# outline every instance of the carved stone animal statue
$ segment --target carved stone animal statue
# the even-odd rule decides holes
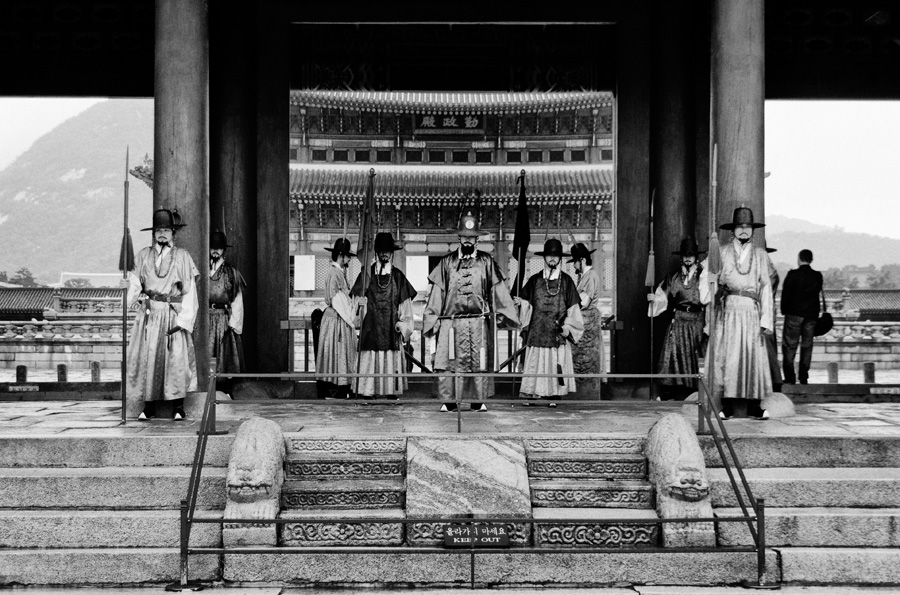
[[[242,423],[237,432],[231,451],[226,481],[227,498],[224,515],[223,540],[225,546],[262,545],[277,545],[276,525],[263,523],[257,524],[228,524],[226,519],[275,519],[279,513],[280,499],[284,476],[283,464],[285,453],[284,439],[279,425],[271,420],[255,417]]]
[[[645,449],[649,464],[650,480],[656,490],[656,509],[660,518],[711,518],[713,514],[709,496],[709,487],[704,459],[694,430],[682,415],[674,413],[661,417],[650,430]],[[670,547],[715,546],[715,533],[713,523],[667,523],[662,526],[663,546]]]

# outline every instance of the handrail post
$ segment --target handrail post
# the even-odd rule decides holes
[[[165,591],[169,592],[198,591],[204,588],[202,584],[196,581],[188,581],[189,565],[189,543],[190,531],[189,504],[187,499],[182,499],[180,505],[180,558],[179,579],[165,586]]]
[[[760,587],[765,586],[766,565],[765,554],[766,545],[765,530],[765,498],[759,497],[757,500],[757,508],[756,512],[757,518],[757,558],[758,584]]]
[[[704,412],[707,395],[706,385],[702,376],[700,375],[698,383],[698,434],[706,434],[705,425],[705,416]]]
[[[209,422],[210,430],[203,429],[207,431],[212,434],[216,434],[216,409],[217,409],[215,396],[217,383],[217,361],[215,357],[211,357],[209,360],[209,385],[207,398],[211,400],[210,418]]]

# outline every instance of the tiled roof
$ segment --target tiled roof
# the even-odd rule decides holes
[[[54,289],[50,288],[22,288],[18,289],[6,288],[0,289],[0,312],[9,313],[39,313],[51,306],[53,297]]]
[[[611,202],[614,176],[611,166],[578,165],[573,166],[516,167],[502,166],[483,167],[471,166],[390,166],[376,169],[374,184],[376,201],[383,204],[436,204],[449,200],[456,201],[468,191],[474,189],[481,190],[483,205],[509,205],[517,202],[519,190],[516,181],[522,169],[526,170],[526,192],[529,204],[552,203],[574,204],[581,203],[599,204]],[[370,166],[346,165],[311,165],[291,166],[290,197],[313,203],[324,202],[357,204],[364,198]]]
[[[900,289],[883,289],[879,290],[863,289],[851,289],[849,292],[849,297],[846,303],[845,309],[864,311],[871,311],[894,312],[900,311]],[[826,290],[826,299],[830,302],[840,300],[843,294],[843,290]]]
[[[613,93],[607,92],[500,93],[454,92],[362,92],[319,90],[297,90],[291,92],[291,103],[300,106],[395,113],[436,114],[501,114],[534,113],[597,108],[613,104]]]

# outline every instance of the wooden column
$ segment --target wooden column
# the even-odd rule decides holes
[[[672,0],[657,5],[653,12],[652,30],[653,50],[652,58],[650,155],[651,159],[651,192],[655,193],[654,222],[655,280],[657,284],[678,264],[678,257],[671,254],[679,248],[681,239],[695,234],[696,204],[694,190],[693,111],[690,60],[691,19],[689,0]],[[653,319],[653,372],[658,371],[655,364],[659,358],[668,320],[665,315]]]
[[[216,0],[210,8],[210,228],[224,230],[232,247],[227,250],[226,259],[240,270],[247,283],[243,293],[245,316],[243,342],[247,369],[257,369],[257,329],[258,296],[256,206],[256,149],[255,30],[247,25],[248,18],[254,15],[244,0]]]
[[[272,0],[256,4],[256,26],[257,44],[256,67],[257,76],[256,91],[256,169],[257,273],[258,309],[256,348],[260,372],[279,372],[289,370],[288,349],[290,333],[281,329],[281,322],[288,319],[289,279],[289,108],[290,78],[288,54],[289,21],[282,0]]]
[[[730,222],[734,208],[743,205],[752,208],[756,221],[764,221],[764,58],[765,54],[764,33],[764,0],[714,0],[712,50],[713,68],[714,138],[718,146],[717,219],[719,223]],[[761,242],[764,238],[762,230],[756,230],[755,239]],[[720,241],[729,239],[731,235],[724,231],[720,236]]]
[[[207,269],[209,229],[207,87],[208,79],[206,3],[202,0],[155,0],[155,10],[154,169],[154,208],[177,209],[187,225],[176,234],[175,244],[188,250],[201,272],[198,282],[200,308],[193,334],[201,390],[205,388],[208,378],[208,276],[202,273]]]
[[[616,332],[616,345],[612,354],[614,371],[621,373],[646,373],[650,371],[649,334],[645,280],[649,242],[649,212],[650,190],[649,162],[650,144],[650,44],[649,35],[650,9],[647,0],[622,0],[619,4],[620,19],[616,26],[617,44],[617,97],[618,143],[615,223],[616,227],[616,294],[615,309],[616,319],[623,327]]]

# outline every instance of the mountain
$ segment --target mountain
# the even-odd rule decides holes
[[[872,264],[879,268],[884,265],[900,263],[900,240],[868,234],[845,232],[841,227],[829,227],[798,219],[774,215],[767,215],[766,230],[767,246],[778,250],[770,256],[775,264],[783,263],[795,268],[797,255],[801,249],[810,249],[814,255],[814,268],[821,270],[832,268],[841,268],[848,265],[867,266]]]
[[[40,138],[24,153],[0,173],[0,269],[11,277],[22,267],[30,269],[36,280],[45,284],[58,282],[60,272],[116,273],[122,235],[126,145],[130,148],[131,167],[141,163],[145,154],[153,155],[153,101],[148,99],[115,99],[99,103],[61,124]],[[129,175],[129,225],[136,249],[149,243],[150,233],[137,231],[150,225],[152,214],[152,191],[142,182]]]

